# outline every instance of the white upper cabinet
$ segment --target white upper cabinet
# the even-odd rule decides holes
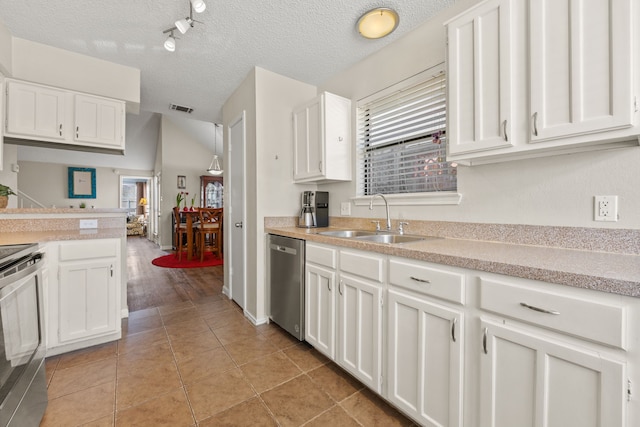
[[[509,138],[513,124],[512,85],[511,77],[513,68],[511,50],[512,39],[511,30],[512,23],[511,8],[511,0],[493,0],[481,4],[476,8],[450,22],[447,27],[448,49],[449,106],[448,110],[449,126],[449,154],[456,154],[512,146]]]
[[[65,139],[68,132],[69,123],[66,122],[66,92],[43,86],[8,80],[7,85],[7,103],[6,134],[27,137],[41,137],[61,141]]]
[[[74,140],[82,142],[88,142],[103,145],[109,147],[121,147],[123,140],[123,129],[124,107],[122,102],[112,100],[93,96],[83,95],[75,95],[75,121]]]
[[[634,28],[640,14],[640,6],[629,0],[531,0],[527,2],[511,0],[486,0],[447,22],[448,116],[448,160],[469,164],[475,164],[623,146],[638,145],[639,131],[635,101],[639,75],[634,70],[634,52],[637,48],[639,34]]]
[[[7,80],[6,119],[6,136],[25,140],[34,140],[71,145],[81,150],[87,148],[113,150],[124,152],[125,146],[125,103],[121,101],[59,89],[32,83],[13,80]]]
[[[530,0],[530,26],[533,30],[530,35],[531,83],[532,142],[628,127],[632,126],[633,90],[631,75],[632,65],[632,52],[631,7],[630,0],[605,0],[593,1],[571,0]]]
[[[293,111],[294,143],[294,169],[293,173],[295,182],[350,181],[351,177],[351,100],[329,93],[325,92]]]

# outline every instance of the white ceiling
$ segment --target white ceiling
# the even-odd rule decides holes
[[[111,0],[107,1],[65,0],[0,0],[0,18],[14,36],[141,69],[141,110],[183,117],[184,113],[171,112],[168,108],[170,102],[195,108],[189,118],[211,122],[221,122],[223,104],[255,65],[316,86],[420,25],[438,11],[452,4],[455,0],[324,0],[320,1],[298,0],[238,0],[234,1],[206,0],[207,10],[193,17],[200,22],[178,40],[176,51],[171,53],[162,48],[166,36],[162,32],[189,13],[189,0]],[[394,8],[400,14],[400,24],[396,31],[385,39],[369,40],[360,37],[355,28],[356,21],[366,11],[379,6]]]

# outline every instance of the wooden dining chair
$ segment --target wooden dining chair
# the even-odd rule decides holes
[[[173,211],[175,222],[174,230],[176,251],[176,256],[180,262],[183,250],[187,250],[187,228],[185,223],[181,222],[180,211],[180,207],[174,207]]]
[[[223,208],[199,208],[200,224],[196,231],[197,241],[197,246],[201,262],[203,261],[205,252],[211,252],[220,258],[221,254],[222,235],[223,219]]]

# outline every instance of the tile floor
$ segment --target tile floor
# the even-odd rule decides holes
[[[308,345],[297,341],[274,324],[255,327],[246,320],[237,306],[221,294],[167,306],[133,312],[123,323],[123,338],[118,341],[50,358],[46,361],[49,403],[41,426],[262,426],[406,426],[414,424],[361,385]]]

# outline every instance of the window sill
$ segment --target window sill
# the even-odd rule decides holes
[[[385,195],[389,206],[409,206],[432,205],[456,205],[460,204],[462,198],[462,194],[455,192],[440,192],[436,193],[418,193],[396,194]],[[365,206],[370,204],[372,196],[358,196],[350,198],[355,206]],[[379,197],[375,197],[373,201],[373,205],[384,205],[384,201]]]

